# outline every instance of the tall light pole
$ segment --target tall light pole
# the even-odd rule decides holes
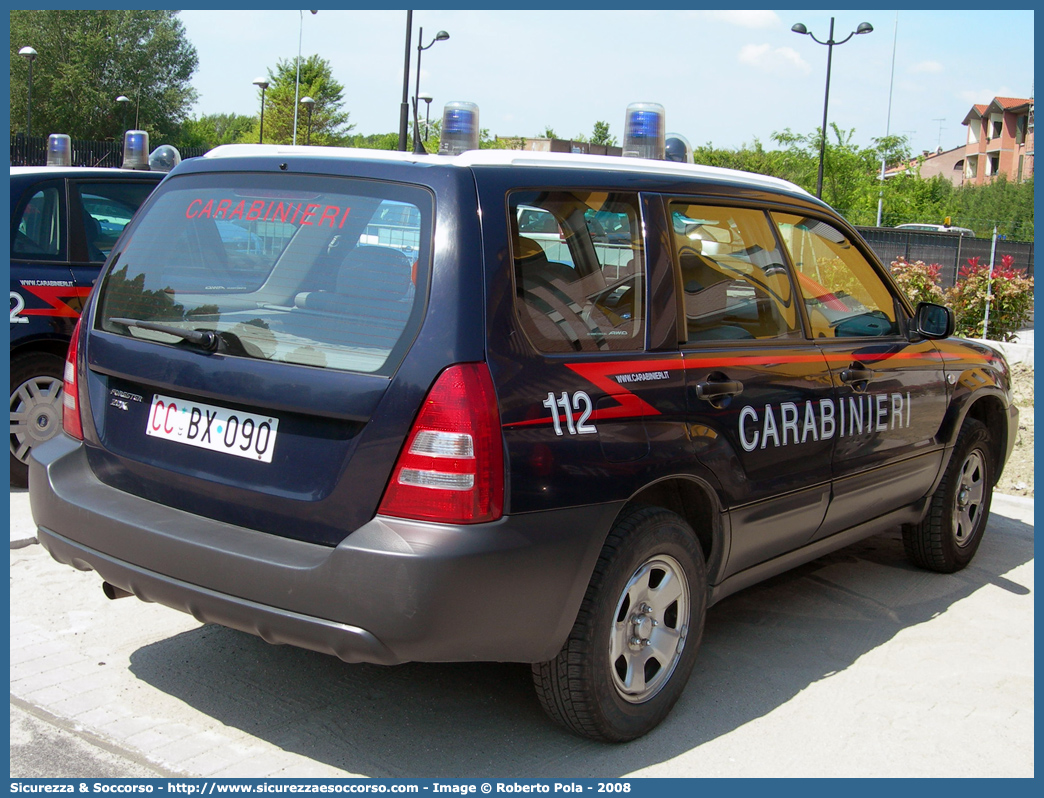
[[[129,97],[120,94],[115,101],[123,107],[121,126],[122,128],[121,137],[122,139],[122,134],[126,132],[126,111],[127,105],[131,102]]]
[[[821,132],[820,153],[817,183],[816,196],[822,199],[822,190],[827,130],[827,117],[832,56],[832,47],[844,44],[855,35],[867,34],[873,31],[873,26],[866,22],[860,23],[856,30],[850,33],[844,40],[834,41],[834,18],[831,16],[829,38],[825,41],[821,41],[808,31],[804,24],[798,23],[792,26],[792,31],[802,35],[807,35],[817,43],[828,47],[828,54],[822,128]]]
[[[408,88],[410,64],[412,22],[412,10],[408,10],[407,13],[403,78],[402,95],[400,109],[400,119],[398,151],[406,151],[406,141],[408,122]]]
[[[298,102],[300,83],[300,68],[302,55],[301,48],[303,33],[303,10],[299,10],[300,23],[299,28],[299,49],[296,67],[295,93],[294,116],[292,144],[296,145],[296,140],[298,116]],[[316,15],[319,10],[310,10],[311,15]]]
[[[26,134],[27,138],[31,137],[31,114],[32,92],[32,80],[33,64],[38,54],[36,50],[30,46],[24,46],[19,51],[19,55],[28,61],[28,85],[27,118],[27,130]]]
[[[257,77],[252,83],[261,89],[261,107],[260,120],[259,143],[263,143],[263,129],[264,107],[264,99],[265,91],[269,85],[268,81],[262,77]]]
[[[419,95],[419,99],[424,101],[426,104],[426,115],[424,133],[424,141],[427,142],[429,138],[430,126],[430,105],[433,100],[432,95],[425,93]]]
[[[414,145],[413,153],[425,153],[426,151],[421,142],[418,130],[419,124],[418,100],[419,92],[419,83],[421,64],[421,56],[423,51],[433,46],[436,42],[448,40],[450,37],[446,31],[441,30],[436,34],[434,39],[426,46],[422,46],[423,38],[423,29],[422,26],[419,30],[417,50],[418,54],[416,69],[416,77],[413,107],[414,123],[414,133],[413,137]]]
[[[308,110],[307,135],[306,144],[310,146],[310,137],[312,122],[312,116],[313,108],[316,102],[311,96],[306,96],[301,99],[301,103],[307,106]]]
[[[893,47],[888,106],[886,120],[886,125],[885,138],[888,139],[890,132],[890,120],[894,82],[894,73],[896,52],[898,19],[898,11],[896,11],[893,35]],[[876,221],[876,226],[881,228],[883,217],[883,192],[886,176],[886,158],[884,153],[882,153],[882,159],[880,181],[880,187]]]

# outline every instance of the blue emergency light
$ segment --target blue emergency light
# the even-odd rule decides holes
[[[122,169],[149,170],[149,137],[147,132],[142,130],[127,130],[124,137],[124,151]]]
[[[479,124],[479,110],[476,104],[464,101],[455,101],[445,104],[443,113],[439,151],[439,155],[457,155],[469,150],[475,150],[479,148],[480,129]]]
[[[71,139],[69,135],[65,134],[51,134],[48,138],[47,160],[46,161],[47,166],[71,167],[72,163],[72,156]]]
[[[657,103],[636,102],[630,104],[626,111],[624,129],[623,156],[644,158],[660,160],[664,159],[665,145],[665,114],[663,106]]]

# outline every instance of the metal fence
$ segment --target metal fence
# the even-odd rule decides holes
[[[72,166],[105,167],[118,167],[122,165],[123,151],[123,141],[106,141],[72,140]],[[47,163],[48,141],[47,137],[35,137],[28,138],[21,133],[11,136],[11,166],[41,166]],[[186,147],[178,149],[183,159],[202,155],[209,149],[204,147]]]
[[[969,259],[978,257],[980,263],[989,264],[993,238],[973,238],[950,233],[899,230],[894,228],[856,227],[883,263],[887,265],[901,256],[909,262],[920,261],[941,266],[941,280],[943,287],[952,287],[956,282],[960,268],[966,266]],[[1034,273],[1034,243],[998,239],[994,264],[1000,265],[1002,256],[1011,255],[1014,259],[1013,268],[1032,278]]]

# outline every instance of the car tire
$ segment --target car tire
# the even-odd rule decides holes
[[[28,458],[32,448],[52,438],[59,433],[62,427],[62,388],[64,372],[64,360],[55,354],[38,352],[15,359],[11,364],[10,423],[11,427],[10,442],[11,453],[10,480],[12,486],[22,488],[28,486]]]
[[[634,739],[650,731],[666,717],[682,693],[691,672],[703,630],[707,599],[707,580],[704,556],[692,528],[679,516],[662,508],[636,507],[617,520],[604,545],[573,628],[556,659],[532,665],[534,683],[543,708],[553,720],[582,736],[602,741],[619,742]]]
[[[981,421],[969,418],[964,422],[942,480],[930,500],[927,512],[920,524],[903,526],[903,539],[907,556],[914,563],[926,569],[942,573],[953,573],[967,566],[974,556],[984,534],[990,508],[994,477],[994,461],[988,429]]]

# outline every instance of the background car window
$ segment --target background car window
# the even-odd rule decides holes
[[[549,192],[514,192],[509,199],[512,230],[512,252],[515,272],[517,313],[527,334],[539,351],[552,352],[636,350],[644,347],[644,260],[637,196],[631,193],[553,191]],[[607,233],[601,219],[612,222],[613,236]]]
[[[80,183],[76,185],[80,197],[83,214],[83,222],[89,261],[94,262],[104,261],[122,232],[140,206],[155,188],[155,183],[138,181],[134,183],[106,182],[102,183]]]
[[[58,184],[37,189],[24,207],[13,232],[11,242],[11,257],[29,258],[44,260],[67,260],[65,247],[64,218],[62,211],[62,193]]]
[[[813,218],[773,212],[773,217],[796,268],[799,287],[807,309],[814,337],[836,338],[894,335],[899,333],[894,297],[885,283],[866,259],[843,233],[828,223]]]
[[[676,201],[670,204],[675,246],[675,261],[681,275],[689,343],[716,340],[768,339],[802,337],[803,333],[793,297],[788,270],[764,212],[754,210],[697,205]]]

